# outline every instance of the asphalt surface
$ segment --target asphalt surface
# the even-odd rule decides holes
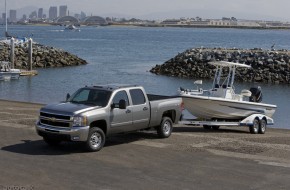
[[[207,131],[200,127],[196,127],[180,125],[175,126],[173,134],[167,139],[159,139],[154,131],[139,132],[108,138],[105,146],[100,152],[88,153],[83,151],[81,144],[66,142],[57,147],[51,147],[45,144],[35,131],[34,126],[41,105],[0,100],[0,190],[5,189],[98,189],[106,190],[121,189],[221,189],[261,189],[265,190],[269,189],[290,189],[290,130],[268,129],[264,135],[256,135],[250,134],[247,128],[229,127],[223,127],[217,131],[212,130]]]

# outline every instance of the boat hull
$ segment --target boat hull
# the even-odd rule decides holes
[[[10,71],[2,71],[1,69],[0,74],[0,80],[4,80],[7,81],[11,79],[13,80],[15,79],[19,79],[20,75],[20,73],[21,73],[19,69],[10,69]]]
[[[0,81],[7,81],[11,79],[11,74],[7,72],[0,72]]]
[[[203,96],[188,96],[184,95],[182,97],[184,104],[185,109],[187,109],[190,113],[196,117],[204,119],[241,119],[249,116],[253,114],[263,114],[269,117],[272,117],[276,109],[275,105],[243,101],[229,100],[220,98]]]

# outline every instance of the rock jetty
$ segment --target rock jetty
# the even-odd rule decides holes
[[[35,68],[44,68],[59,67],[74,66],[87,64],[87,62],[77,56],[63,50],[52,47],[46,46],[39,44],[35,43],[33,44],[32,63],[32,67]],[[29,68],[28,59],[28,44],[23,44],[19,45],[15,45],[15,68],[22,69],[27,69]],[[10,45],[7,44],[3,42],[0,42],[0,61],[9,61],[10,59]]]
[[[249,69],[245,68],[237,68],[235,80],[239,81],[256,82],[266,83],[283,84],[290,84],[290,50],[265,50],[258,48],[248,50],[246,49],[239,49],[209,48],[193,48],[180,53],[163,64],[161,65],[157,65],[150,70],[150,72],[160,75],[164,75],[185,78],[197,79],[208,78],[213,78],[215,73],[215,67],[208,64],[211,61],[226,61],[242,63],[249,65],[253,68]]]

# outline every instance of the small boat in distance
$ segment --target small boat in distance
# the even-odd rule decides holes
[[[234,84],[235,74],[236,68],[240,67],[247,68],[251,67],[248,65],[237,63],[222,61],[218,61],[216,62],[209,62],[209,64],[216,67],[216,71],[213,83],[212,88],[208,90],[204,90],[198,87],[194,90],[190,90],[182,88],[180,88],[179,93],[183,100],[185,109],[186,109],[193,115],[198,118],[208,120],[219,119],[228,120],[241,120],[250,116],[254,114],[260,114],[264,115],[268,117],[272,117],[277,107],[276,105],[261,103],[262,99],[262,93],[260,87],[256,88],[252,88],[249,90],[242,90],[240,94],[236,94],[234,90]],[[224,79],[223,81],[222,76],[224,71],[226,66],[228,73]],[[203,81],[196,81],[195,84],[197,85],[201,85]],[[248,98],[248,100],[244,99]]]
[[[69,25],[65,27],[65,31],[73,31],[80,32],[80,28],[79,28],[72,24]]]
[[[19,79],[21,73],[20,69],[11,69],[10,67],[10,63],[5,61],[1,61],[0,64],[0,81],[2,80],[7,81],[13,79],[11,80],[15,79]]]

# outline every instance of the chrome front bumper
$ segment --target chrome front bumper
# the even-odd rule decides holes
[[[60,128],[47,125],[40,124],[39,121],[35,124],[35,125],[37,133],[41,136],[54,136],[54,137],[66,140],[75,141],[86,141],[88,137],[89,131],[89,126],[76,127],[66,128]]]

